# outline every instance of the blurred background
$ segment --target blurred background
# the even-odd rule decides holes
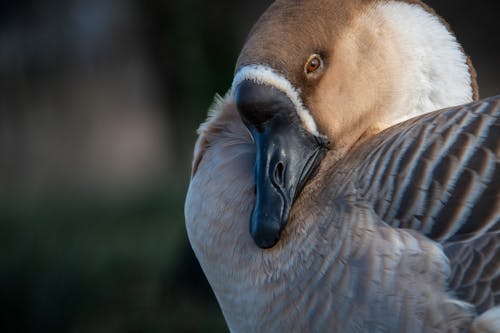
[[[184,228],[183,203],[188,184],[196,127],[203,121],[214,94],[225,93],[231,83],[236,57],[252,24],[272,1],[196,0],[82,0],[0,1],[0,332],[219,332],[227,330],[216,301],[189,246]],[[426,1],[448,20],[476,66],[482,97],[500,93],[500,31],[492,1]]]

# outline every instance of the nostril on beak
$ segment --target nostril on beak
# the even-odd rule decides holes
[[[280,187],[283,187],[284,183],[284,165],[281,161],[277,163],[275,168],[274,171],[274,175],[273,179],[275,184]]]

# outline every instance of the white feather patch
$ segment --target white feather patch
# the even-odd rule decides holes
[[[304,105],[300,96],[300,92],[283,76],[275,72],[274,70],[267,66],[261,65],[247,65],[238,70],[234,78],[231,91],[234,91],[237,86],[244,80],[249,80],[259,84],[265,84],[273,87],[285,93],[294,105],[299,117],[301,120],[305,129],[310,133],[318,137],[322,136],[318,131],[317,126],[309,110]]]
[[[422,114],[447,107],[464,104],[472,101],[473,97],[469,68],[466,62],[467,59],[456,39],[440,21],[438,17],[424,10],[421,6],[398,1],[380,2],[375,9],[377,15],[381,15],[390,27],[393,34],[390,38],[395,38],[404,63],[401,70],[399,92],[395,98],[393,107],[396,111],[389,115],[388,124],[394,124]]]
[[[473,323],[472,327],[474,333],[496,333],[500,332],[500,305],[489,310],[478,317]]]

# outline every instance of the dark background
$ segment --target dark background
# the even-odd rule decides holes
[[[0,0],[0,332],[217,332],[226,330],[221,313],[189,246],[184,228],[183,203],[189,179],[191,154],[197,126],[203,121],[214,93],[224,94],[231,82],[235,60],[250,26],[271,1],[197,0],[128,0],[6,1]],[[483,97],[500,92],[499,23],[494,1],[456,1],[428,1],[451,25],[475,64]]]

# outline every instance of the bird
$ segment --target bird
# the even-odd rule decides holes
[[[199,128],[184,210],[188,239],[214,293],[231,332],[500,332],[500,138],[500,95],[480,100],[474,67],[446,21],[420,0],[274,0],[251,29],[237,60],[232,85],[223,97],[217,95],[205,121]]]

